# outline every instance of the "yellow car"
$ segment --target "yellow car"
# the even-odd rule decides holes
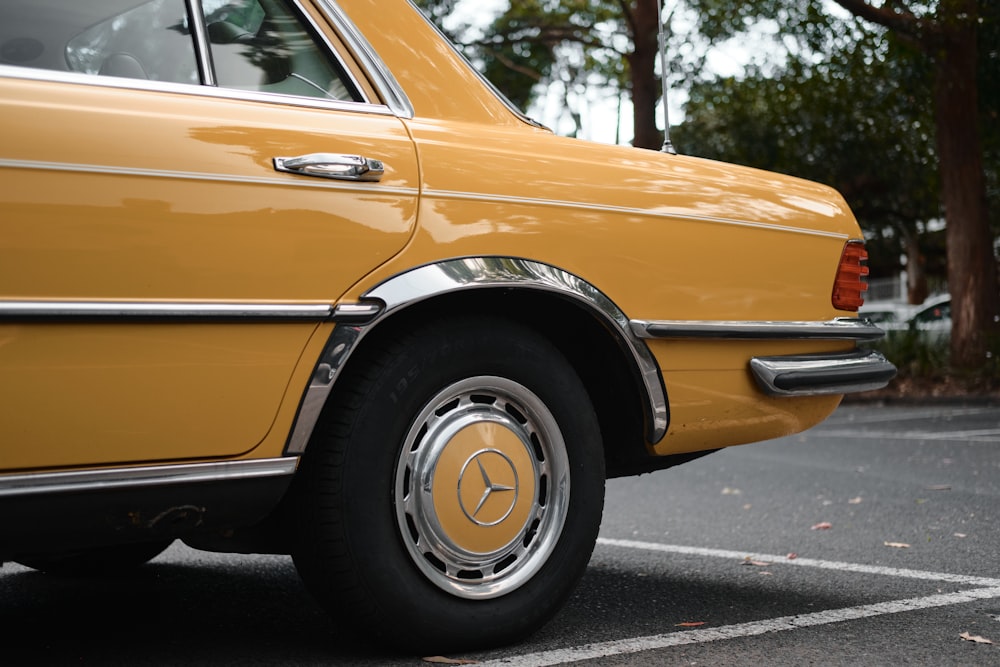
[[[142,564],[175,539],[205,550],[290,554],[309,589],[340,621],[413,650],[443,650],[515,641],[541,626],[563,603],[587,565],[600,525],[605,478],[668,468],[719,448],[792,434],[822,421],[847,393],[884,386],[896,369],[860,344],[883,333],[858,315],[867,272],[861,231],[841,196],[826,187],[774,174],[687,157],[560,138],[509,106],[406,0],[0,0],[0,558],[55,573],[90,573]]]

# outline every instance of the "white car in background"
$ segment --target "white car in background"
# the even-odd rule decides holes
[[[915,306],[897,302],[868,302],[859,311],[859,317],[865,318],[888,332],[915,330],[928,340],[947,340],[950,336],[952,322],[950,312],[950,295],[946,293],[929,297],[922,304]]]

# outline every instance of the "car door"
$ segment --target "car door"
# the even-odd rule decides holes
[[[282,401],[297,404],[303,388],[288,384],[306,346],[329,309],[349,287],[404,246],[415,224],[418,174],[414,149],[400,120],[383,104],[335,30],[322,16],[287,0],[205,0],[203,4],[174,0],[3,0],[0,4],[0,104],[3,140],[0,144],[0,469],[17,470],[238,456],[250,451],[269,434]]]

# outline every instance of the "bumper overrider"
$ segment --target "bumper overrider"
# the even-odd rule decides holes
[[[759,357],[750,358],[749,367],[760,389],[768,395],[786,397],[861,392],[885,387],[896,374],[896,368],[878,351],[857,349],[852,351]],[[654,321],[632,320],[629,325],[637,337],[647,339],[753,340],[848,340],[858,342],[874,341],[884,336],[884,332],[866,319],[852,318],[837,318],[826,322],[738,322]]]

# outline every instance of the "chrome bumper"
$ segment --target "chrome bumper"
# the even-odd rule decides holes
[[[851,393],[883,388],[896,375],[896,368],[880,353],[868,350],[856,350],[851,352],[767,357],[755,357],[750,360],[750,367],[761,390],[771,396],[798,396]]]
[[[798,396],[851,393],[882,388],[896,375],[896,368],[878,352],[863,349],[840,353],[822,353],[751,358],[750,367],[761,390],[771,396]],[[754,321],[657,321],[631,320],[630,325],[636,337],[650,339],[740,340],[834,340],[860,342],[878,340],[885,333],[868,320],[859,318],[837,318],[829,321]]]

